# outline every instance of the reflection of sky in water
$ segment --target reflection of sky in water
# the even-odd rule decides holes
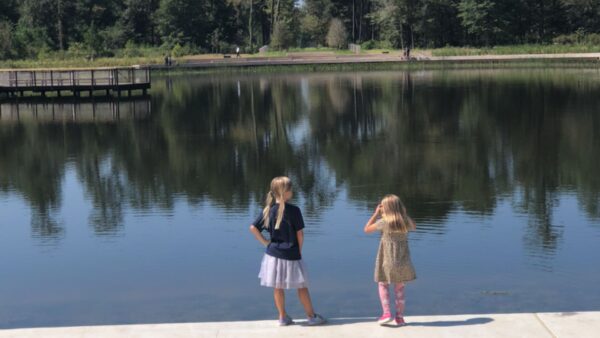
[[[117,232],[97,237],[88,224],[88,217],[93,211],[73,169],[67,170],[62,187],[64,194],[61,208],[54,214],[63,231],[55,242],[31,236],[28,206],[12,195],[3,194],[0,205],[3,219],[0,225],[0,254],[6,258],[0,261],[0,268],[4,276],[0,292],[3,305],[0,316],[3,327],[20,326],[254,319],[273,317],[270,290],[259,287],[256,276],[262,250],[252,239],[246,228],[260,207],[254,203],[248,210],[225,211],[207,201],[192,206],[183,198],[177,199],[172,211],[156,209],[145,213],[124,207],[123,223],[128,225]],[[521,213],[506,199],[501,200],[491,215],[474,214],[457,208],[443,221],[418,219],[421,230],[411,235],[411,249],[419,280],[408,286],[408,314],[432,314],[539,311],[597,310],[600,298],[595,289],[600,281],[598,268],[600,227],[582,215],[575,196],[562,193],[553,208],[552,217],[557,237],[555,245],[545,246],[530,243],[542,231],[526,215]],[[318,217],[307,217],[307,237],[305,257],[310,272],[312,292],[318,309],[328,316],[374,316],[378,310],[375,285],[372,281],[373,262],[378,242],[377,236],[364,235],[361,228],[372,210],[347,199],[346,190],[342,187],[334,204],[321,210]],[[299,317],[302,311],[291,293],[289,299],[290,312]],[[301,207],[303,197],[297,196]]]
[[[537,311],[599,310],[600,218],[595,139],[597,93],[588,80],[573,86],[568,77],[581,75],[576,71],[548,75],[543,71],[502,83],[503,73],[467,71],[454,77],[430,72],[321,74],[172,78],[155,80],[153,115],[129,123],[0,126],[0,265],[3,276],[0,286],[0,327],[258,319],[274,318],[271,290],[259,287],[257,275],[262,250],[248,232],[248,226],[259,211],[268,178],[286,172],[295,180],[295,202],[301,206],[307,222],[305,256],[311,279],[311,289],[318,311],[329,317],[377,315],[379,308],[372,273],[379,238],[362,234],[362,228],[380,197],[391,191],[400,192],[420,229],[411,235],[411,248],[419,279],[407,288],[408,314],[438,314]],[[289,293],[290,312],[295,316],[303,314],[294,295]],[[512,94],[516,113],[500,107]],[[524,113],[540,101],[546,102],[543,109]],[[524,88],[531,88],[530,97],[521,97]],[[241,109],[252,102],[257,106],[252,111]]]

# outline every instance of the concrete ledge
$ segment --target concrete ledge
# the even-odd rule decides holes
[[[598,337],[600,332],[600,312],[580,312],[576,313],[542,313],[434,316],[421,316],[405,317],[408,325],[403,327],[381,327],[375,323],[375,318],[346,318],[330,319],[328,324],[320,327],[306,327],[303,320],[290,327],[278,327],[276,321],[220,322],[164,324],[70,327],[0,330],[0,338],[9,337],[13,338],[40,337],[46,338],[95,337],[101,338],[122,337],[170,337],[255,337],[259,338],[278,337],[399,337],[467,337]]]

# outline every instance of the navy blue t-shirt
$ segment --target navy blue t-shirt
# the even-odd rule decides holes
[[[267,231],[270,235],[270,243],[266,249],[266,253],[271,256],[288,260],[300,260],[301,256],[298,243],[297,232],[305,227],[302,215],[300,209],[294,205],[286,203],[282,220],[279,229],[275,230],[275,227],[279,205],[275,204],[270,210],[269,221],[269,225],[265,225],[262,212],[252,224],[260,231]]]

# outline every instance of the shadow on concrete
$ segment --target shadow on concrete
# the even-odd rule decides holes
[[[326,323],[323,325],[328,326],[346,325],[360,323],[371,322],[375,322],[377,318],[373,317],[374,318],[368,317],[362,317],[358,318],[328,318]],[[302,320],[300,321],[295,321],[297,325],[304,326],[308,326],[306,322],[307,321]]]
[[[442,321],[420,322],[410,322],[405,326],[415,326],[436,327],[451,327],[456,326],[477,325],[486,324],[492,322],[494,319],[487,317],[480,317],[478,318],[471,318],[466,320],[450,321]]]
[[[431,327],[451,327],[456,326],[479,325],[490,323],[494,319],[487,317],[479,317],[477,318],[471,318],[466,320],[444,321],[418,322],[408,322],[405,326],[411,326],[418,327],[416,326]],[[345,325],[369,322],[376,323],[377,318],[373,317],[365,317],[361,318],[337,318],[329,319],[325,325],[328,326]],[[296,324],[302,326],[307,326],[306,321],[296,321]],[[391,324],[382,326],[393,328],[398,328],[403,326],[397,326],[392,323]]]

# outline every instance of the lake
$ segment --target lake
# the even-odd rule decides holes
[[[417,315],[600,310],[600,73],[600,69],[580,68],[492,69],[250,74],[207,73],[160,74],[153,76],[151,96],[122,102],[1,103],[0,133],[0,328],[107,324],[276,319],[271,290],[260,287],[257,275],[263,250],[247,229],[260,210],[271,178],[285,173],[295,182],[294,203],[301,207],[307,225],[304,255],[310,276],[310,288],[317,311],[327,317],[378,317],[380,309],[373,272],[379,236],[361,232],[379,198],[390,192],[401,196],[418,227],[409,240],[418,279],[407,286],[407,315]],[[287,294],[288,311],[295,318],[304,316],[294,291]]]

